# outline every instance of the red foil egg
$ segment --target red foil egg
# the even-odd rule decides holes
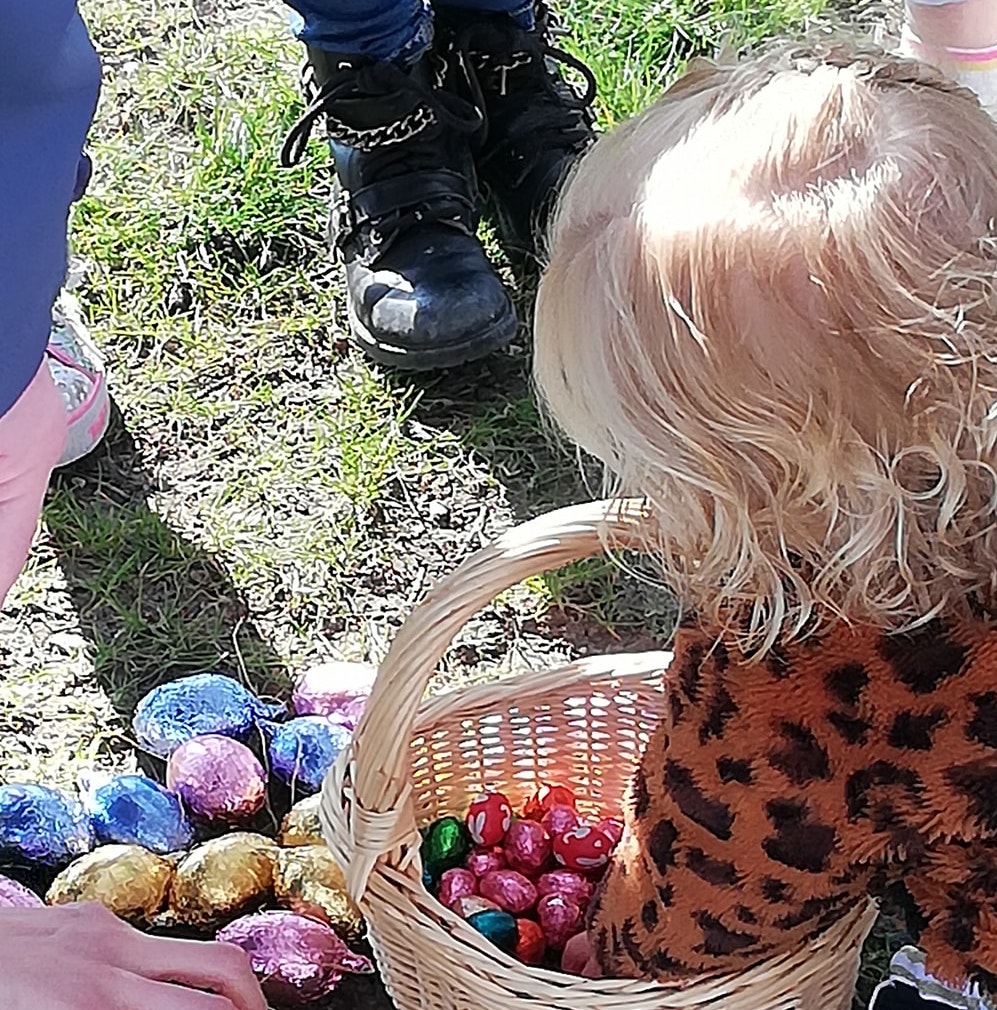
[[[572,902],[584,912],[594,893],[594,884],[582,874],[570,870],[562,869],[543,874],[537,881],[537,893],[542,897],[552,894],[558,894]]]
[[[597,829],[602,831],[610,837],[613,843],[614,847],[618,845],[622,839],[625,828],[624,824],[621,820],[614,818],[606,818],[599,821],[595,826]]]
[[[546,811],[540,822],[552,838],[578,827],[580,822],[576,811],[571,807],[561,804],[555,804]]]
[[[582,930],[582,913],[577,905],[560,895],[552,894],[540,899],[537,906],[537,916],[549,946],[556,950],[562,950],[569,939]]]
[[[508,867],[521,873],[528,877],[535,877],[546,868],[551,855],[552,845],[549,834],[539,823],[529,820],[521,820],[513,823],[506,835],[503,847]]]
[[[456,899],[450,907],[459,917],[465,919],[479,912],[488,910],[501,911],[495,902],[478,895],[466,895]]]
[[[525,805],[522,814],[525,819],[540,821],[544,815],[552,806],[559,805],[568,806],[575,810],[577,803],[574,793],[565,787],[557,785],[544,785],[539,788]]]
[[[507,865],[505,854],[501,846],[490,849],[477,849],[468,856],[465,864],[466,868],[478,878],[494,870],[506,869]]]
[[[539,924],[532,920],[520,918],[516,920],[519,938],[514,955],[520,962],[529,965],[539,965],[543,960],[546,950],[547,943],[543,930]]]
[[[502,842],[512,822],[512,808],[507,798],[500,793],[486,793],[476,798],[471,804],[466,817],[466,822],[470,835],[477,845],[487,847],[495,846]]]
[[[478,891],[478,879],[469,870],[456,868],[444,872],[441,877],[438,892],[438,899],[445,907],[452,907],[455,901],[461,897],[476,895]]]
[[[606,864],[615,846],[609,835],[598,829],[587,825],[577,827],[553,839],[553,853],[557,862],[568,869],[583,872],[589,872]]]
[[[494,902],[503,910],[517,916],[524,914],[535,906],[539,895],[535,887],[523,874],[507,869],[493,871],[485,875],[480,882],[480,892],[482,896]]]

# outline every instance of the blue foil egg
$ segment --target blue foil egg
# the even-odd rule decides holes
[[[486,938],[506,953],[514,952],[518,943],[518,927],[514,917],[508,913],[500,910],[485,910],[473,914],[466,919],[468,923]]]
[[[150,779],[140,775],[123,775],[115,778],[94,790],[87,800],[87,806],[95,836],[100,843],[139,845],[157,854],[163,854],[187,848],[193,840],[194,831],[178,797]]]
[[[265,724],[265,729],[269,738],[268,754],[271,770],[278,779],[301,792],[314,792],[319,789],[326,774],[342,750],[349,744],[352,734],[344,725],[319,716],[303,716],[294,718],[283,724]]]
[[[64,793],[36,784],[10,784],[0,786],[0,860],[18,865],[60,867],[91,850],[95,842],[89,819],[81,803]]]
[[[166,759],[177,746],[196,736],[214,733],[243,740],[260,720],[278,717],[285,711],[283,706],[266,704],[233,678],[218,673],[208,672],[193,675],[163,684],[150,691],[138,704],[133,720],[133,729],[139,745],[143,750]]]

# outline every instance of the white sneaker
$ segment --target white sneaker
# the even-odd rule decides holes
[[[78,301],[68,291],[62,290],[53,308],[53,320],[47,352],[47,362],[53,379],[63,399],[67,413],[67,440],[57,467],[65,466],[78,460],[93,450],[103,438],[109,424],[110,404],[103,359],[84,324]]]
[[[922,999],[933,1002],[941,1010],[947,1007],[956,1010],[990,1010],[994,1005],[975,983],[968,984],[960,990],[949,986],[936,979],[925,970],[925,954],[918,948],[911,946],[904,946],[892,958],[890,966],[890,978],[903,982],[915,988]]]

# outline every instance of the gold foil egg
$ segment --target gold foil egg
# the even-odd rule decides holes
[[[310,845],[283,849],[278,852],[274,881],[274,893],[279,906],[305,916],[319,919],[329,924],[343,940],[352,941],[362,938],[364,929],[361,913],[348,895],[343,872],[326,846]]]
[[[55,905],[77,902],[97,902],[123,919],[136,924],[146,923],[161,910],[166,901],[174,871],[169,861],[137,845],[112,844],[103,846],[77,859],[55,878],[46,896],[47,903]]]
[[[191,851],[180,863],[176,870],[169,896],[169,909],[180,923],[199,927],[214,926],[248,910],[254,910],[266,902],[272,892],[277,846],[272,840],[252,833],[237,832],[207,841]]]
[[[325,845],[319,813],[321,793],[308,797],[295,804],[283,819],[278,836],[279,845],[286,847],[320,845]]]

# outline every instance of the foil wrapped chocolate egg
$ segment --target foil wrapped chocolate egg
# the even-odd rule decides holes
[[[294,804],[282,821],[277,839],[281,846],[288,847],[325,844],[320,815],[321,795],[314,795],[305,798]]]
[[[500,910],[486,910],[470,915],[466,920],[469,924],[497,947],[507,953],[514,953],[519,941],[519,934],[516,919],[507,912]]]
[[[441,875],[437,895],[439,902],[446,907],[451,907],[459,898],[478,894],[478,880],[470,871],[460,868],[455,868],[446,871]]]
[[[552,849],[551,838],[541,824],[531,820],[523,819],[513,823],[507,833],[503,844],[503,848],[509,868],[517,871],[530,878],[537,876],[546,868],[550,860]]]
[[[520,916],[532,909],[536,904],[538,897],[536,888],[526,877],[514,870],[507,869],[493,871],[485,875],[480,882],[480,895],[495,902],[500,908],[516,916]]]
[[[0,876],[0,908],[9,908],[14,907],[21,908],[45,906],[43,900],[27,887],[6,876]]]
[[[572,807],[561,804],[554,804],[546,811],[540,822],[552,839],[579,826],[580,821],[576,812]]]
[[[266,777],[263,767],[249,748],[236,740],[219,734],[209,734],[193,738],[180,744],[169,757],[166,775],[167,787],[176,793],[193,817],[211,823],[219,822],[232,825],[248,822],[265,805]]]
[[[455,899],[450,906],[451,910],[461,918],[466,919],[479,912],[487,910],[501,911],[494,902],[479,895],[465,895]]]
[[[169,861],[138,845],[111,844],[100,847],[74,861],[55,878],[46,896],[47,903],[55,905],[77,902],[97,902],[127,921],[137,924],[147,923],[164,907],[175,869]]]
[[[420,850],[423,866],[433,880],[437,882],[446,870],[459,867],[465,860],[472,847],[470,835],[464,821],[455,817],[444,817],[434,822],[426,829]]]
[[[543,960],[547,944],[543,931],[539,924],[532,920],[520,918],[516,920],[518,937],[517,944],[513,954],[521,962],[528,965],[539,965]]]
[[[552,894],[558,894],[577,905],[582,911],[586,909],[594,893],[594,884],[582,874],[575,871],[562,869],[543,874],[537,881],[537,893],[542,897]]]
[[[133,729],[139,746],[153,755],[166,758],[182,743],[196,736],[214,733],[243,740],[260,720],[276,718],[283,712],[283,706],[267,705],[236,680],[220,673],[206,672],[178,679],[156,687],[139,702],[133,720]]]
[[[262,836],[245,832],[235,832],[203,843],[185,856],[177,866],[170,891],[168,906],[178,922],[197,927],[214,926],[251,908],[260,907],[271,897],[278,848],[273,841]]]
[[[537,906],[537,918],[543,930],[549,946],[556,950],[562,950],[569,939],[582,930],[582,914],[578,906],[559,894],[550,894],[540,899]]]
[[[10,784],[0,786],[0,860],[14,865],[27,866],[61,867],[93,848],[94,839],[90,821],[81,803],[59,791],[35,784]]]
[[[595,824],[595,828],[608,836],[615,847],[621,842],[625,831],[625,826],[624,822],[617,818],[604,818]]]
[[[276,1007],[289,1008],[303,1006],[321,999],[333,991],[346,973],[370,974],[374,968],[368,959],[352,952],[330,927],[323,923],[288,911],[266,911],[236,920],[219,931],[216,940],[237,945],[244,950],[269,1002]]]
[[[330,662],[310,667],[298,679],[292,692],[292,706],[296,715],[334,716],[351,731],[355,729],[363,713],[377,674],[377,667],[365,663]]]
[[[86,799],[85,803],[97,841],[103,844],[137,845],[156,853],[163,854],[183,849],[190,845],[194,836],[193,828],[177,796],[149,778],[139,775],[122,775],[114,778],[93,790]]]
[[[328,848],[323,845],[310,845],[278,850],[274,875],[274,895],[278,904],[285,909],[326,922],[346,941],[362,939],[364,924],[360,911],[349,896],[343,872]]]
[[[293,789],[305,792],[315,792],[320,788],[325,776],[343,749],[349,745],[352,733],[344,726],[327,718],[316,716],[301,716],[282,724],[267,723],[264,727],[269,739],[268,751],[270,767],[274,775]]]
[[[507,865],[505,854],[501,846],[490,849],[476,849],[466,858],[465,867],[479,879],[492,870],[506,869]]]
[[[525,819],[540,821],[546,812],[554,805],[565,805],[574,809],[577,804],[576,798],[569,788],[558,785],[542,785],[524,805],[522,815]]]

